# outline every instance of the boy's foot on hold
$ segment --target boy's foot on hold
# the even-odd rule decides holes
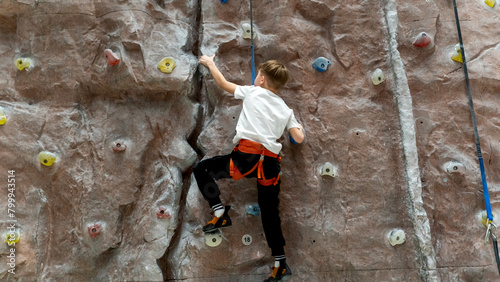
[[[273,266],[272,269],[273,270],[271,276],[265,280],[263,281],[265,282],[278,281],[284,281],[290,279],[292,275],[292,273],[285,261],[283,264],[278,267],[277,268]]]
[[[223,215],[220,217],[215,217],[203,227],[203,232],[208,233],[213,232],[221,228],[223,228],[231,226],[232,224],[231,220],[228,214],[229,209],[230,211],[230,206],[225,206],[225,210]]]

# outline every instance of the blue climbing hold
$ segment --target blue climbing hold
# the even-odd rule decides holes
[[[327,69],[331,64],[330,60],[327,59],[323,57],[319,57],[314,61],[313,66],[316,70],[317,70],[321,72],[325,72]]]
[[[254,216],[258,216],[259,215],[261,211],[259,205],[257,204],[251,204],[246,206],[246,213]]]
[[[229,1],[227,0],[221,0],[221,3],[225,3]]]

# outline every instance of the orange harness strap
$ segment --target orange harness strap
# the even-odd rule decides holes
[[[257,169],[257,177],[260,184],[264,186],[277,185],[280,175],[279,175],[271,179],[266,179],[263,172],[263,166],[264,156],[268,156],[273,158],[277,158],[280,163],[281,157],[274,153],[268,150],[262,145],[256,142],[251,141],[243,139],[239,143],[234,149],[234,151],[240,151],[244,153],[253,154],[259,154],[261,155],[260,159],[253,168],[246,173],[242,174],[234,164],[234,163],[231,157],[230,162],[230,176],[236,181],[241,179],[248,175]]]

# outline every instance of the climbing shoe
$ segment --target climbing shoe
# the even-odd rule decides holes
[[[220,217],[215,217],[203,227],[203,232],[208,233],[213,232],[221,228],[223,228],[231,226],[232,224],[231,220],[228,214],[229,209],[230,211],[230,206],[225,206],[224,214]]]
[[[265,282],[278,281],[284,281],[290,279],[292,275],[292,273],[289,267],[286,263],[287,262],[283,262],[279,267],[272,267],[272,273],[270,277],[263,281]]]

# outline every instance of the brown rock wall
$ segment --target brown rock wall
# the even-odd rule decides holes
[[[140,281],[258,281],[269,275],[272,261],[258,216],[246,214],[246,206],[257,202],[255,180],[220,181],[223,203],[232,205],[233,227],[224,231],[219,247],[207,247],[201,227],[211,216],[191,173],[195,161],[230,152],[241,104],[218,88],[206,68],[197,66],[200,54],[216,54],[216,63],[227,79],[238,84],[251,84],[250,40],[243,38],[242,24],[250,23],[249,2],[133,0],[93,1],[0,1],[0,102],[8,121],[0,127],[0,171],[1,177],[0,207],[8,208],[7,171],[15,171],[15,224],[22,234],[15,248],[15,275],[7,263],[0,265],[0,278],[9,280]],[[493,281],[498,277],[491,245],[483,246],[484,231],[479,214],[485,208],[462,66],[449,58],[458,42],[452,4],[436,1],[379,1],[253,0],[255,63],[270,59],[282,60],[293,76],[280,94],[306,129],[306,141],[300,145],[291,145],[287,135],[283,136],[281,202],[280,209],[288,262],[297,281]],[[498,206],[499,85],[499,56],[498,5],[491,9],[481,1],[458,1],[470,78],[493,210],[499,215]],[[177,65],[171,74],[161,73],[156,66],[163,57],[173,57]],[[407,236],[404,244],[392,246],[387,238],[393,229],[402,229]],[[429,46],[420,49],[412,45],[415,35],[425,31],[433,40]],[[51,151],[58,158],[53,166],[44,166],[36,158],[41,151]],[[311,65],[320,55],[332,61],[326,72],[318,72]],[[31,58],[35,67],[20,72],[13,64],[17,58]],[[109,48],[121,58],[118,66],[107,65],[103,51]],[[372,72],[379,67],[387,79],[377,87],[371,83]],[[463,164],[464,174],[446,171],[446,163],[453,161]],[[321,175],[322,166],[328,162],[334,165],[336,177]],[[6,210],[0,217],[2,233],[13,223]],[[1,243],[0,254],[8,263],[11,247]],[[254,241],[247,246],[242,243],[242,236],[249,234]],[[115,153],[116,142],[127,149]]]

